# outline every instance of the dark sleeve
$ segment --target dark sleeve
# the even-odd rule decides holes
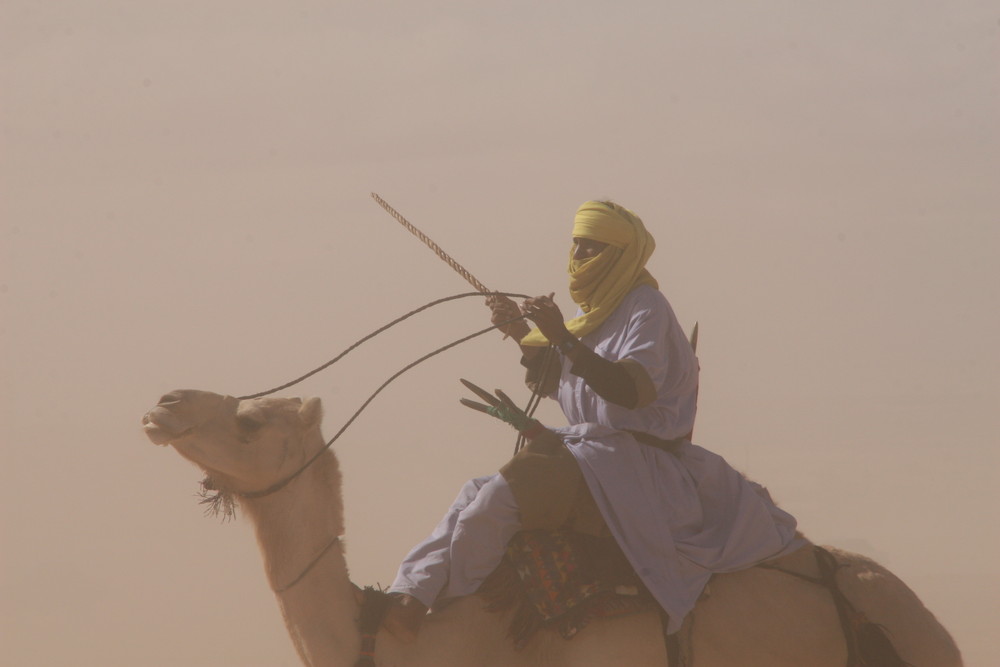
[[[584,379],[593,391],[607,401],[629,409],[633,409],[639,406],[639,390],[634,379],[622,364],[608,361],[585,346],[579,357],[573,365],[570,372]]]

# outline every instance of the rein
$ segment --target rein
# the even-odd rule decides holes
[[[411,362],[392,375],[373,392],[335,434],[332,438],[301,466],[287,477],[264,489],[246,492],[236,492],[235,495],[247,499],[254,499],[267,496],[284,488],[301,474],[333,445],[333,444],[368,406],[390,383],[407,371],[432,357],[460,344],[523,318],[520,316],[475,332],[445,345]],[[426,309],[450,301],[474,296],[483,297],[483,292],[467,292],[438,299],[413,310],[381,327],[360,339],[331,360],[294,380],[269,390],[236,398],[240,400],[257,398],[269,395],[297,384],[334,364],[362,344],[393,326]],[[230,492],[215,488],[211,480],[206,479],[203,483],[202,503],[208,505],[207,513],[214,514],[221,512],[228,517],[235,512]],[[501,292],[493,292],[490,294],[518,298],[531,298],[524,294]]]
[[[358,340],[328,362],[289,382],[268,390],[253,394],[237,397],[238,400],[258,398],[272,394],[295,385],[327,368],[335,363],[364,343],[394,326],[423,311],[443,303],[474,296],[484,296],[483,292],[465,292],[435,300],[417,308],[395,319]],[[495,328],[505,325],[524,317],[519,317],[502,323],[469,337],[456,342],[457,344]],[[488,294],[518,298],[531,298],[524,294],[500,292],[493,292]],[[451,346],[446,346],[432,354],[443,351]]]
[[[280,594],[288,591],[300,582],[322,559],[335,545],[338,545],[342,542],[340,536],[335,536],[305,568],[292,581],[278,589],[274,589],[274,594]]]

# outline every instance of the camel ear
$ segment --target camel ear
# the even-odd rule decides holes
[[[299,417],[304,426],[309,429],[319,424],[322,418],[323,411],[320,398],[312,397],[305,400],[299,410]]]

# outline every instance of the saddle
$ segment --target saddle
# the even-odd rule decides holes
[[[593,619],[623,616],[657,608],[654,599],[638,577],[613,538],[599,537],[568,531],[531,530],[518,533],[510,542],[500,565],[480,587],[478,594],[485,599],[490,611],[515,610],[507,633],[518,648],[523,647],[540,629],[554,630],[566,639],[572,638]]]

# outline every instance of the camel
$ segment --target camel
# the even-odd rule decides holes
[[[167,393],[143,419],[145,433],[156,445],[169,445],[205,471],[213,487],[233,496],[254,525],[268,580],[280,606],[291,639],[303,664],[312,667],[354,666],[361,649],[358,590],[349,577],[345,549],[339,461],[321,436],[322,407],[319,399],[277,398],[240,399],[203,391],[183,390]],[[796,577],[761,567],[715,576],[683,630],[689,637],[692,667],[843,667],[848,659],[845,640],[829,590]],[[553,632],[539,631],[524,648],[516,649],[507,636],[508,614],[487,611],[477,595],[459,599],[429,614],[416,642],[403,644],[383,630],[377,634],[374,662],[378,666],[579,667],[622,665],[661,667],[668,664],[658,616],[654,611],[594,621],[570,641]],[[901,658],[916,667],[954,667],[963,663],[951,636],[904,583],[875,562],[859,555],[831,549],[842,566],[837,577],[842,593],[871,620],[884,626]],[[799,551],[778,562],[786,569],[808,571],[813,563]]]

